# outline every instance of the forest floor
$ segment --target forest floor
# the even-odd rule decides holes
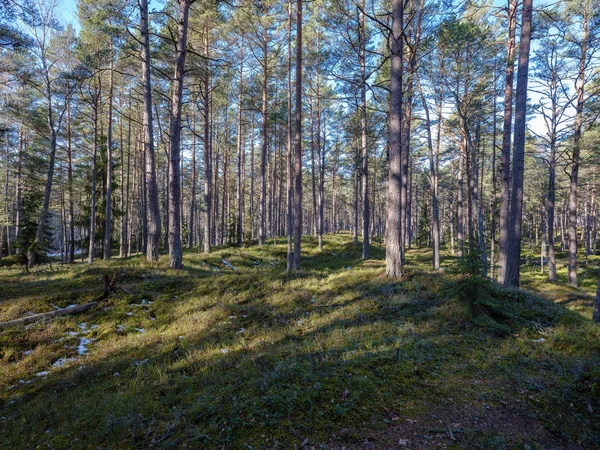
[[[130,292],[111,296],[90,312],[0,330],[0,448],[47,448],[366,449],[478,448],[555,449],[600,448],[600,327],[590,322],[597,264],[582,267],[583,289],[566,288],[564,268],[559,269],[560,284],[547,283],[532,255],[531,264],[523,267],[524,291],[504,289],[492,283],[470,284],[459,275],[456,260],[445,254],[442,274],[430,270],[431,251],[413,248],[407,255],[408,276],[399,283],[384,277],[384,250],[374,243],[371,260],[362,262],[348,235],[328,236],[322,253],[311,238],[303,242],[302,273],[290,276],[285,273],[286,244],[217,249],[209,255],[187,250],[182,271],[168,270],[166,256],[152,265],[139,256],[71,266],[39,266],[29,275],[19,266],[0,267],[0,321],[88,302],[103,294],[102,275],[117,273],[117,281]],[[478,296],[488,299],[475,310],[488,312],[469,316],[465,307]]]

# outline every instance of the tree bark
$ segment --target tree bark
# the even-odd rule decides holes
[[[195,225],[196,195],[196,119],[196,115],[194,111],[192,114],[192,158],[190,195],[188,227],[188,239],[187,245],[190,250],[194,245]]]
[[[93,138],[92,173],[91,199],[90,220],[89,240],[88,263],[92,264],[95,257],[95,245],[96,223],[96,204],[97,164],[98,136],[98,112],[101,94],[101,86],[99,86],[97,91],[94,96],[92,108],[93,108],[93,122],[94,134]]]
[[[501,186],[500,223],[498,266],[498,282],[503,283],[505,278],[507,259],[509,233],[510,207],[510,173],[512,118],[513,88],[514,80],[514,67],[515,47],[517,4],[517,0],[509,0],[508,15],[508,33],[506,70],[504,100],[504,115],[501,160]]]
[[[365,22],[365,0],[361,0],[361,7],[359,13],[359,60],[361,84],[360,87],[360,99],[361,103],[360,112],[361,144],[362,180],[363,219],[362,230],[362,260],[369,259],[370,253],[370,239],[369,232],[370,216],[369,193],[369,174],[367,138],[367,128],[366,75],[366,45]]]
[[[392,27],[390,35],[391,59],[389,130],[390,135],[389,142],[389,153],[388,157],[389,163],[388,181],[386,189],[386,276],[394,278],[402,277],[404,273],[402,254],[403,248],[401,241],[401,226],[400,222],[401,208],[401,192],[402,176],[401,169],[402,147],[402,117],[403,33],[403,0],[392,0]]]
[[[300,272],[300,261],[302,226],[302,50],[302,0],[297,0],[296,23],[296,68],[295,91],[295,142],[294,175],[294,250],[293,265],[296,272]]]
[[[511,201],[509,227],[509,239],[507,251],[506,268],[504,280],[504,284],[518,287],[520,280],[521,227],[522,227],[523,194],[525,143],[527,100],[527,91],[531,34],[532,10],[532,0],[523,0],[523,5],[517,81],[515,111],[515,127],[513,147],[513,164],[511,184]]]
[[[114,80],[113,59],[112,42],[110,54],[111,60],[109,72],[108,112],[107,123],[107,155],[106,178],[106,191],[105,214],[104,241],[103,259],[110,259],[111,254],[112,214],[112,180],[113,176],[112,163],[112,132],[113,126],[112,122],[113,114],[113,96]]]
[[[237,184],[237,244],[241,245],[244,240],[243,235],[244,231],[243,226],[243,212],[244,208],[243,183],[243,156],[242,137],[243,85],[243,55],[240,54],[239,84],[238,105],[238,117],[237,140],[237,173],[238,177]]]
[[[212,144],[210,132],[211,128],[210,99],[209,93],[210,89],[209,73],[210,73],[209,59],[207,58],[205,62],[205,66],[206,72],[203,80],[204,90],[203,94],[204,112],[204,140],[203,144],[204,178],[204,232],[203,245],[205,253],[209,253],[211,249],[212,221]],[[204,32],[204,39],[205,55],[209,56],[208,28]]]
[[[148,208],[149,212],[148,233],[146,256],[148,261],[157,261],[159,257],[159,247],[161,232],[161,222],[156,169],[156,161],[154,145],[152,106],[152,92],[150,66],[149,32],[148,27],[148,0],[140,0],[140,24],[142,41],[141,52],[142,66],[143,102],[143,114],[144,148],[146,166],[145,171],[146,182],[148,190]]]
[[[292,162],[293,153],[292,142],[292,100],[291,51],[293,18],[292,11],[292,0],[288,0],[288,25],[287,48],[287,112],[286,135],[287,156],[286,161],[286,186],[287,208],[286,216],[287,228],[287,266],[286,268],[288,273],[292,271],[293,261],[293,203],[293,175],[292,171],[293,167]]]
[[[179,0],[178,28],[177,41],[177,54],[173,81],[170,118],[170,160],[169,183],[169,267],[175,269],[183,268],[182,258],[181,225],[180,217],[181,213],[180,194],[180,159],[181,117],[183,101],[183,89],[185,62],[187,50],[187,35],[190,0]]]
[[[73,179],[73,164],[71,134],[70,99],[68,100],[66,106],[67,110],[66,115],[67,152],[67,170],[68,204],[68,214],[69,250],[67,260],[69,264],[73,264],[75,260],[74,256],[75,252],[74,210]],[[20,162],[19,163],[17,180],[19,186],[20,184]],[[16,209],[20,208],[20,198]],[[20,196],[20,191],[18,195]]]
[[[268,106],[267,94],[268,86],[268,52],[266,27],[263,34],[263,59],[261,63],[262,67],[262,107],[261,111],[262,117],[262,140],[260,170],[260,199],[259,212],[260,216],[259,225],[259,245],[263,244],[266,238],[266,199],[267,195],[266,178],[266,170],[268,146],[268,114],[267,110]]]
[[[582,40],[578,74],[575,86],[577,100],[574,133],[574,142],[571,163],[570,186],[568,204],[568,236],[569,240],[568,253],[568,281],[572,286],[577,287],[577,206],[578,201],[577,194],[580,159],[580,142],[583,124],[584,91],[585,83],[585,71],[587,60],[587,47],[589,31],[588,24],[587,11],[584,11],[582,30]]]

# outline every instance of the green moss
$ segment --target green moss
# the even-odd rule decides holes
[[[101,275],[114,273],[131,294],[120,293],[86,314],[4,330],[0,336],[0,442],[8,448],[142,448],[300,448],[304,445],[319,448],[361,447],[368,440],[385,449],[397,446],[400,439],[409,441],[409,446],[453,446],[457,448],[542,448],[575,445],[590,448],[599,446],[600,330],[587,320],[588,307],[571,308],[561,300],[563,292],[575,292],[559,284],[547,286],[542,276],[526,271],[523,281],[530,290],[557,288],[556,304],[527,291],[507,290],[487,281],[476,298],[488,297],[486,314],[467,314],[457,299],[461,284],[455,260],[444,254],[444,274],[430,271],[431,251],[417,248],[407,252],[409,274],[401,282],[384,278],[383,249],[373,245],[372,259],[362,262],[360,248],[353,246],[349,235],[327,236],[323,253],[308,239],[304,242],[302,274],[285,274],[285,245],[217,249],[209,255],[187,250],[184,271],[169,271],[165,257],[152,265],[139,256],[94,264],[40,268],[28,276],[19,266],[0,269],[0,318],[4,320],[96,298],[102,291]],[[92,339],[85,357],[76,355],[81,338]],[[61,368],[51,366],[61,358],[68,360]],[[48,376],[34,375],[48,370]]]

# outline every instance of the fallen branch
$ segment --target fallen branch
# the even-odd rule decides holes
[[[107,299],[112,293],[117,294],[117,290],[121,290],[127,294],[130,294],[130,291],[122,287],[117,285],[116,278],[116,272],[111,279],[108,274],[103,275],[104,291],[104,295],[102,298]]]
[[[85,312],[97,305],[96,301],[91,303],[63,308],[48,312],[36,314],[5,322],[0,322],[0,329],[12,325],[16,325],[25,324],[44,319],[59,316],[76,314]]]

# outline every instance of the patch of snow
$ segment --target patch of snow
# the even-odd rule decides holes
[[[133,328],[140,333],[144,333],[145,331],[145,329],[143,328]]]
[[[237,317],[238,316],[232,315],[227,318],[232,319],[236,319]]]
[[[127,312],[126,315],[130,316],[134,316],[136,315],[132,312]]]
[[[353,267],[349,266],[344,269],[348,270],[351,270],[352,268]]]
[[[87,323],[85,322],[78,324],[78,327],[83,331],[85,331],[87,328]]]
[[[24,351],[23,354],[24,355],[26,356],[32,353],[34,351],[32,350],[26,350],[28,351]]]
[[[226,354],[230,351],[229,350],[225,348],[222,348],[220,349],[221,353]]]
[[[535,339],[537,340],[532,340],[532,342],[541,343],[546,341],[546,339],[542,337],[543,338]]]
[[[47,376],[50,372],[48,371],[40,371],[35,374],[36,376],[41,377]]]
[[[112,376],[115,377],[119,376],[120,375],[119,372],[114,372]]]
[[[67,363],[72,362],[76,360],[75,358],[60,358],[52,364],[52,367],[57,368],[63,368]]]
[[[74,337],[78,336],[79,333],[77,332],[72,331],[67,333],[69,336]]]
[[[236,267],[235,267],[227,260],[223,258],[222,261],[224,265],[232,269],[233,270],[237,270]]]
[[[240,328],[237,333],[243,333],[247,330],[245,328]]]
[[[80,340],[79,346],[77,347],[77,351],[79,355],[84,355],[88,350],[86,346],[90,344],[90,343],[94,341],[93,339],[89,339],[82,337]]]
[[[90,328],[93,330],[97,329],[97,328],[100,326],[96,324],[92,324]]]
[[[118,332],[123,332],[125,330],[125,326],[121,324],[118,324],[116,328]]]
[[[152,301],[148,301],[144,299],[142,299],[140,303],[137,304],[135,303],[130,304],[130,308],[137,307],[144,307],[149,305],[152,304]]]

